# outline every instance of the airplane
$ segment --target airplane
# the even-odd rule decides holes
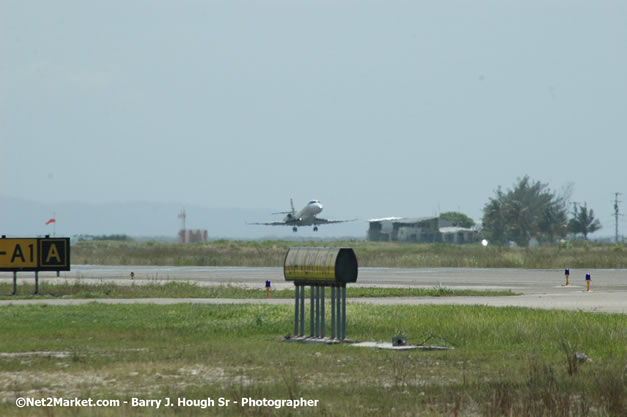
[[[323,207],[319,200],[311,200],[298,212],[295,210],[293,200],[290,198],[291,211],[285,212],[271,213],[274,214],[285,214],[285,216],[281,222],[256,223],[250,223],[256,225],[285,226],[292,226],[293,232],[297,232],[299,226],[313,226],[313,232],[318,231],[318,225],[340,223],[354,221],[354,219],[348,220],[329,220],[316,217],[323,209]]]

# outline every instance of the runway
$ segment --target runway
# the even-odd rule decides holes
[[[522,295],[498,297],[427,297],[355,298],[351,302],[397,305],[418,304],[486,305],[501,307],[507,306],[604,312],[627,313],[627,270],[616,269],[579,270],[570,268],[570,285],[565,287],[564,270],[493,269],[448,268],[360,268],[357,283],[350,286],[373,287],[400,287],[431,288],[441,286],[453,289],[496,290],[509,290]],[[284,280],[282,268],[228,267],[113,266],[91,265],[73,265],[70,271],[61,273],[61,277],[56,277],[56,273],[39,273],[40,282],[71,282],[75,280],[91,282],[113,282],[123,285],[177,281],[195,282],[199,285],[238,285],[263,290],[266,280],[270,280],[273,289],[293,288],[293,284]],[[60,303],[75,304],[86,302],[117,302],[121,303],[138,302],[174,303],[187,302],[210,303],[290,303],[290,300],[271,300],[163,299],[111,300],[2,300],[0,304]],[[34,282],[34,273],[23,272],[18,274],[18,283]],[[0,273],[0,282],[12,282],[12,273]],[[591,292],[586,292],[585,273],[591,274]],[[129,279],[132,271],[135,276],[134,280]]]

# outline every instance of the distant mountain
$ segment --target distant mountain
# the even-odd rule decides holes
[[[280,209],[242,208],[211,208],[193,205],[182,205],[170,203],[140,202],[95,204],[79,202],[46,203],[0,196],[0,234],[10,236],[37,236],[55,233],[58,236],[125,234],[136,238],[161,236],[175,239],[182,223],[178,215],[184,207],[186,214],[186,228],[191,229],[206,229],[210,239],[224,238],[228,239],[295,238],[364,238],[368,227],[366,221],[360,221],[320,227],[320,231],[314,233],[310,227],[299,228],[298,233],[293,233],[289,227],[276,227],[252,225],[246,223],[279,220],[281,216],[271,216],[272,212],[280,211]],[[53,215],[57,223],[45,224]]]

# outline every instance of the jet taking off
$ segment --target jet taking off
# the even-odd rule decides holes
[[[257,225],[284,226],[292,226],[293,233],[297,231],[299,226],[313,226],[313,231],[318,231],[318,225],[348,222],[354,220],[329,220],[316,217],[323,209],[322,204],[317,200],[310,200],[301,210],[297,212],[294,207],[293,200],[290,198],[291,211],[274,213],[272,214],[285,214],[283,221],[279,222],[257,223],[251,223]]]

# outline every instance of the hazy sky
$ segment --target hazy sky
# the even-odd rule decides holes
[[[324,217],[424,216],[454,209],[479,220],[484,205],[499,185],[508,188],[526,174],[556,190],[573,183],[572,201],[587,202],[603,223],[602,235],[613,235],[613,192],[627,193],[627,1],[286,1],[1,1],[0,6],[0,195],[47,202],[80,201],[93,203],[131,201],[167,202],[218,207],[288,207],[291,196],[299,207],[312,198],[325,203]],[[622,211],[627,213],[627,195],[622,196]]]

